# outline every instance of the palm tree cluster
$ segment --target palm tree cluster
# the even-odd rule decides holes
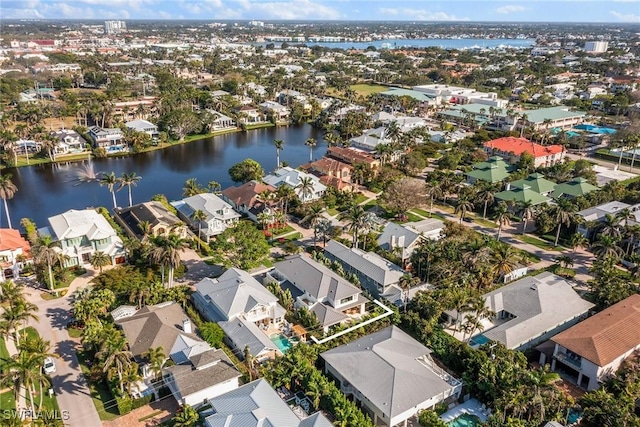
[[[121,190],[126,187],[128,190],[128,194],[129,206],[132,206],[132,187],[137,185],[137,183],[143,178],[134,172],[130,173],[124,173],[119,177],[116,176],[114,171],[109,173],[103,173],[99,180],[100,186],[106,186],[112,196],[113,205],[114,209],[118,207],[116,199],[115,192]],[[116,189],[116,185],[120,186]]]

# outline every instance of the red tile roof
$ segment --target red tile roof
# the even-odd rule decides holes
[[[275,192],[276,188],[270,185],[268,185],[255,181],[250,181],[238,187],[230,187],[222,191],[222,194],[230,200],[237,206],[244,205],[252,208],[256,202],[256,196],[265,191]]]
[[[12,229],[0,229],[0,251],[10,250],[12,251],[17,249],[22,248],[24,254],[30,253],[30,246],[29,242],[24,239],[20,234],[18,230]]]
[[[615,304],[552,338],[551,340],[601,367],[605,366],[625,353],[640,345],[640,294],[635,294]]]
[[[513,137],[504,137],[486,142],[483,147],[496,150],[506,153],[513,153],[518,156],[525,152],[531,154],[535,157],[543,157],[564,152],[564,147],[560,145],[549,145],[545,146],[532,142],[525,138]]]
[[[372,156],[365,153],[348,148],[334,146],[328,148],[328,155],[352,164],[358,163],[362,163],[371,164],[376,162],[376,159]]]

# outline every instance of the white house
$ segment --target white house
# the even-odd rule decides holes
[[[87,151],[87,141],[74,130],[62,129],[61,130],[52,132],[52,135],[58,140],[54,149],[56,155],[73,154]]]
[[[95,147],[100,148],[104,148],[107,153],[114,153],[126,151],[126,144],[124,140],[124,135],[119,128],[102,128],[98,126],[92,126],[89,130],[89,135],[91,138]]]
[[[171,203],[178,210],[178,216],[186,222],[196,232],[200,231],[201,235],[200,237],[207,241],[212,237],[221,233],[229,227],[233,226],[237,222],[241,215],[234,210],[230,204],[226,202],[216,195],[211,193],[202,193]],[[205,215],[205,219],[201,221],[197,221],[193,219],[193,214],[198,211],[202,211]]]
[[[411,222],[403,224],[399,224],[391,222],[387,223],[377,239],[378,245],[383,249],[390,252],[400,251],[400,256],[404,264],[408,262],[414,251],[424,239],[428,239],[437,240],[441,237],[441,233],[444,228],[444,222],[434,218],[429,218],[418,222]]]
[[[146,133],[152,137],[158,137],[158,127],[154,124],[146,120],[142,119],[137,119],[125,123],[125,126],[129,129],[139,132]]]
[[[372,417],[374,424],[388,426],[407,425],[407,420],[414,417],[423,409],[433,409],[437,404],[451,402],[458,398],[462,389],[462,382],[439,367],[430,356],[431,351],[397,327],[391,326],[384,329],[323,353],[321,355],[325,362],[325,371],[338,380],[341,391],[348,395]]]
[[[263,177],[263,182],[276,188],[285,185],[294,189],[301,202],[305,203],[320,199],[326,190],[326,186],[321,183],[318,177],[289,167],[283,167],[278,169],[271,174]],[[308,192],[303,191],[301,187],[304,178],[310,179],[312,185]]]
[[[640,294],[634,294],[553,337],[550,341],[555,344],[551,366],[552,370],[561,372],[572,377],[577,385],[589,391],[599,387],[601,383],[615,373],[624,360],[640,348]],[[542,364],[545,360],[541,359]]]

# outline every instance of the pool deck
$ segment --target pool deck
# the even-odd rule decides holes
[[[488,410],[482,408],[482,404],[478,400],[474,399],[469,400],[453,408],[440,416],[440,419],[448,423],[465,413],[477,416],[483,423],[487,421],[488,417]]]

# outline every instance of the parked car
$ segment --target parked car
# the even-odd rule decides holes
[[[56,369],[55,363],[53,359],[54,358],[48,357],[44,360],[43,368],[45,374],[49,375],[53,373],[55,373]]]
[[[463,220],[465,222],[471,223],[474,222],[474,219],[470,217],[464,217]]]

